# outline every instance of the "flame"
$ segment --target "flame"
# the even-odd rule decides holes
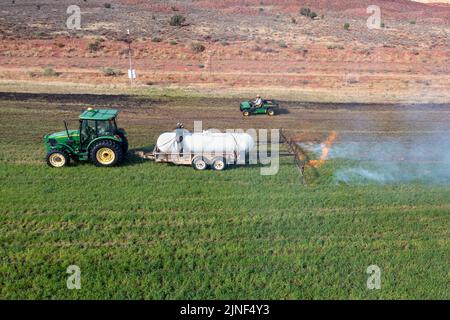
[[[315,168],[318,168],[324,164],[328,157],[331,148],[333,144],[337,137],[337,133],[333,130],[329,135],[327,139],[321,145],[322,150],[320,158],[317,160],[310,160],[307,164]]]

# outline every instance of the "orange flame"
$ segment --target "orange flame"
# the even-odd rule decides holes
[[[315,168],[318,168],[324,164],[328,157],[331,148],[334,142],[337,137],[337,133],[333,130],[329,135],[325,142],[324,141],[321,145],[322,151],[320,158],[317,160],[310,160],[307,164]]]

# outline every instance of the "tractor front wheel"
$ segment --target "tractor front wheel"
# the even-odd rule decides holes
[[[274,110],[270,108],[270,109],[267,110],[267,114],[270,116],[276,115],[275,114]]]
[[[46,159],[49,166],[55,168],[60,168],[69,165],[70,161],[70,157],[69,156],[66,152],[58,150],[51,150],[47,155]]]
[[[244,117],[248,117],[250,114],[250,112],[248,111],[244,111],[243,114]]]
[[[96,166],[111,167],[122,162],[123,158],[123,151],[121,145],[114,141],[110,140],[104,140],[97,143],[91,148],[90,155],[91,160]]]

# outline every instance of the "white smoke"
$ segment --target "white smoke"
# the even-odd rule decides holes
[[[333,175],[333,181],[338,184],[366,184],[375,183],[379,184],[414,183],[450,184],[450,136],[434,134],[430,136],[391,138],[370,137],[372,141],[356,141],[348,136],[333,145],[330,150],[328,160],[344,160],[336,162],[337,168]],[[321,144],[303,144],[299,144],[304,150],[308,151],[313,158],[320,155]]]

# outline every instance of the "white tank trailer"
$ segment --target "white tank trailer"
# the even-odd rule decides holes
[[[229,165],[245,164],[248,158],[248,155],[255,145],[254,140],[251,135],[244,133],[221,133],[211,130],[207,130],[200,133],[192,133],[184,129],[178,129],[172,132],[166,132],[160,135],[157,140],[155,148],[150,158],[158,162],[167,162],[182,165],[191,165],[197,170],[204,170],[210,167],[215,170],[222,171]]]

